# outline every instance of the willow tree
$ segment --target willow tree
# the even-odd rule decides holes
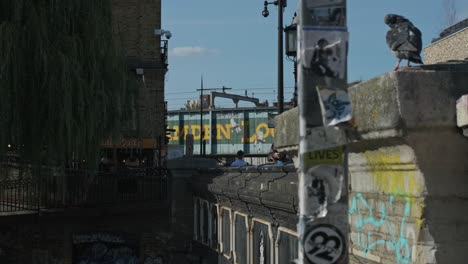
[[[100,142],[113,132],[119,131],[122,123],[129,115],[137,89],[136,82],[127,69],[117,31],[112,26],[111,0],[15,0],[0,2],[0,152],[5,152],[8,143],[16,146],[16,150],[22,157],[35,163],[65,165],[73,156],[96,162]]]

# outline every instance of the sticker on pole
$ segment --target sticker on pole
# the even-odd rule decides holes
[[[344,238],[340,230],[333,226],[328,224],[319,224],[312,227],[307,233],[304,237],[304,254],[310,263],[315,264],[337,264],[342,258],[344,256],[347,249]]]
[[[331,89],[323,87],[317,87],[317,91],[320,97],[320,103],[322,115],[324,126],[333,126],[339,123],[344,122],[351,120],[352,116],[351,103],[349,96],[345,90],[341,90]]]
[[[308,27],[303,29],[303,37],[301,40],[302,50],[300,50],[301,64],[307,71],[313,73],[317,76],[324,78],[331,78],[346,79],[346,58],[347,52],[348,34],[345,30],[345,28],[335,29],[337,28],[324,28]]]
[[[310,152],[306,152],[303,157],[304,165],[311,167],[311,166],[324,165],[342,165],[343,163],[343,147],[339,146],[341,147],[338,147],[326,149]]]

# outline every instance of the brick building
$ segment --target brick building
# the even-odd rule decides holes
[[[450,60],[468,60],[468,19],[466,19],[444,30],[440,33],[440,37],[433,40],[431,44],[424,48],[425,62],[427,64],[433,64],[437,63],[446,62]]]
[[[165,128],[164,123],[164,113],[165,109],[164,96],[164,86],[165,74],[167,71],[167,40],[162,40],[160,35],[155,34],[155,29],[161,29],[161,0],[141,1],[143,0],[112,0],[113,25],[117,38],[121,39],[122,44],[126,57],[129,69],[137,79],[142,81],[142,86],[139,91],[132,116],[132,120],[127,124],[128,129],[122,133],[123,137],[116,142],[112,142],[112,147],[124,149],[136,148],[145,149],[150,153],[152,149],[158,149],[160,145],[160,137],[164,141]]]

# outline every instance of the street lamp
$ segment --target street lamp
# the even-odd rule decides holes
[[[264,9],[261,14],[265,17],[269,17],[268,5],[272,4],[278,6],[278,74],[278,94],[277,98],[278,102],[278,113],[281,114],[284,109],[283,102],[284,104],[284,92],[283,69],[283,10],[287,5],[287,0],[277,0],[272,2],[264,1]]]
[[[288,57],[296,57],[297,51],[297,25],[294,17],[292,24],[284,28],[285,36],[286,51],[285,52]]]
[[[155,35],[163,36],[164,35],[168,40],[172,37],[172,33],[168,30],[160,29],[155,29],[154,32]]]
[[[168,30],[160,29],[154,29],[154,34],[157,36],[163,36],[167,39],[165,40],[161,40],[160,50],[161,60],[166,66],[167,68],[168,62],[168,40],[172,37],[172,33]]]
[[[294,64],[294,91],[292,100],[293,106],[297,106],[297,100],[298,96],[297,91],[297,59],[296,61],[297,53],[297,18],[296,14],[295,14],[291,25],[287,26],[284,30],[285,34],[286,50],[285,52],[287,56]]]

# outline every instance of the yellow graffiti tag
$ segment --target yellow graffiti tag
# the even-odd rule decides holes
[[[416,172],[417,168],[413,161],[402,162],[399,154],[394,152],[399,151],[395,148],[392,149],[388,148],[384,150],[370,151],[363,152],[368,164],[372,178],[380,191],[397,195],[405,195],[417,193],[421,190],[421,186],[418,184]]]

